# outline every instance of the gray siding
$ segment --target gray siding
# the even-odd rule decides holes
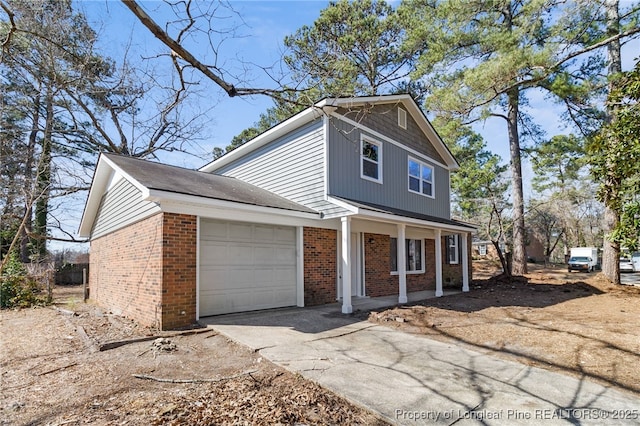
[[[337,112],[346,117],[413,149],[428,156],[441,163],[445,163],[442,158],[433,145],[426,138],[424,134],[416,122],[407,111],[407,128],[403,129],[398,124],[398,104],[384,104],[366,108],[346,109],[340,108]]]
[[[371,203],[448,219],[450,215],[449,171],[441,167],[420,158],[416,159],[433,166],[434,170],[435,198],[431,198],[416,194],[408,191],[408,157],[416,157],[404,149],[367,133],[344,122],[333,118],[329,130],[329,194],[354,200]],[[360,137],[362,133],[382,143],[382,184],[360,178]]]
[[[103,195],[100,206],[97,213],[91,236],[94,239],[122,228],[144,218],[161,211],[159,206],[152,202],[142,200],[141,193],[133,184],[123,178],[114,185],[107,193]]]
[[[216,173],[234,177],[331,216],[343,210],[325,201],[324,176],[324,142],[323,119],[318,119],[285,136],[220,169]]]

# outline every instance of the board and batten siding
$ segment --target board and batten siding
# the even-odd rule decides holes
[[[378,132],[419,152],[424,153],[436,161],[444,164],[444,161],[433,145],[426,138],[418,123],[407,112],[407,129],[401,128],[398,123],[398,104],[393,103],[389,104],[376,105],[372,107],[367,107],[366,110],[355,108],[348,109],[342,108],[338,108],[338,113],[368,128]]]
[[[160,212],[160,207],[155,203],[143,200],[139,189],[122,177],[118,182],[113,185],[103,196],[101,202],[91,234],[91,238],[94,239],[125,227],[147,217]]]
[[[343,210],[325,200],[324,175],[324,140],[323,119],[318,119],[274,141],[244,157],[239,159],[220,169],[216,173],[237,178],[310,208],[328,215],[339,213]]]
[[[450,202],[449,171],[400,147],[373,135],[360,128],[355,128],[352,124],[333,118],[329,127],[329,187],[328,191],[330,195],[363,202],[449,219],[450,215]],[[360,161],[360,142],[362,134],[382,144],[382,184],[361,178]],[[413,193],[408,190],[408,157],[415,158],[434,168],[435,199]]]

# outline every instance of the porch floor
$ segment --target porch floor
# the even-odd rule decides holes
[[[352,306],[354,310],[372,310],[394,306],[398,305],[398,295],[390,295],[392,296],[374,297],[352,297]],[[408,303],[411,303],[436,297],[434,290],[426,290],[428,291],[411,292],[407,294]],[[443,296],[453,295],[462,292],[459,290],[444,290]]]

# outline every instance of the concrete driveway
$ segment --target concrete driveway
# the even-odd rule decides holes
[[[371,409],[396,424],[475,424],[498,425],[528,424],[561,425],[640,424],[640,399],[628,393],[580,379],[498,359],[490,355],[465,349],[356,319],[340,314],[338,305],[316,308],[293,308],[204,318],[200,321],[234,340],[257,351],[268,360],[310,379],[356,403]]]

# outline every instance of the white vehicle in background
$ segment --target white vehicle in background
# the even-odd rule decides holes
[[[640,252],[634,252],[632,255],[631,260],[633,265],[634,271],[635,272],[640,272]]]
[[[620,272],[635,272],[634,268],[634,264],[632,263],[631,259],[621,257],[619,260],[619,264]]]
[[[598,267],[598,249],[594,247],[578,247],[570,249],[570,257],[568,261],[568,272],[577,271],[590,272],[595,271]]]

